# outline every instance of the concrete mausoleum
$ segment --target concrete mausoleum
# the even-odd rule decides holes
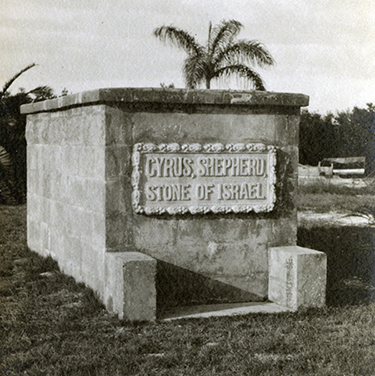
[[[154,320],[162,303],[189,303],[270,301],[293,310],[303,307],[320,307],[325,304],[326,258],[324,253],[296,246],[297,232],[297,215],[294,200],[298,169],[298,135],[300,108],[308,105],[308,96],[299,94],[247,91],[133,88],[95,90],[22,106],[21,111],[27,115],[27,152],[28,174],[27,219],[29,248],[45,256],[50,255],[57,260],[62,270],[96,291],[108,309],[129,320]]]

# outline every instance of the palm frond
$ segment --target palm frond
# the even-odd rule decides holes
[[[209,51],[209,46],[211,42],[212,38],[211,39],[212,29],[212,23],[210,20],[209,25],[208,40],[208,47],[207,51]]]
[[[13,163],[12,158],[9,152],[2,146],[0,146],[0,203],[5,204],[17,204],[17,198],[18,196],[13,174]]]
[[[2,146],[0,144],[0,164],[3,169],[8,170],[12,167],[12,160],[10,155],[6,149]]]
[[[188,88],[193,89],[197,88],[197,86],[205,80],[207,75],[207,64],[204,55],[191,55],[184,61],[184,65],[183,69],[185,81]]]
[[[53,89],[48,86],[40,86],[26,93],[27,95],[31,94],[33,98],[32,101],[35,102],[43,100],[52,99],[56,97],[54,94]]]
[[[235,64],[233,65],[229,65],[219,69],[215,73],[214,77],[212,78],[228,77],[232,75],[236,75],[252,83],[255,89],[255,90],[259,90],[263,91],[266,90],[262,79],[258,73],[249,67],[245,65],[239,64]]]
[[[4,84],[4,85],[1,92],[0,93],[0,100],[8,90],[9,88],[17,78],[23,74],[23,73],[37,65],[34,63],[29,65],[20,71]]]
[[[212,56],[218,53],[232,43],[233,39],[238,35],[240,31],[243,26],[239,21],[231,20],[227,21],[223,20],[222,22],[214,27],[211,36],[211,41],[209,41],[209,52]]]
[[[261,67],[274,64],[274,60],[272,56],[265,46],[261,42],[254,40],[241,40],[236,43],[230,46],[225,50],[224,49],[217,58],[216,63],[219,64],[225,61],[230,64],[240,64],[249,63],[253,65],[257,65]]]
[[[161,26],[163,27],[156,28],[153,33],[155,37],[156,37],[160,40],[165,43],[169,41],[173,45],[179,48],[183,49],[189,54],[201,54],[203,47],[196,41],[194,37],[185,31],[172,26]]]

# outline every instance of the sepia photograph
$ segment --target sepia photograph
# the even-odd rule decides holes
[[[212,0],[205,2],[194,0],[0,0],[0,50],[2,58],[0,73],[0,375],[60,376],[165,375],[375,376],[375,3],[369,0]]]

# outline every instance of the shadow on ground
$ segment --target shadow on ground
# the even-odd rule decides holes
[[[327,256],[327,305],[332,306],[340,306],[366,304],[375,301],[375,229],[370,227],[361,227],[342,226],[338,227],[322,227],[298,228],[298,245],[325,252]]]
[[[157,293],[157,310],[161,315],[166,311],[172,307],[181,306],[187,306],[211,304],[233,303],[242,302],[257,302],[265,300],[253,294],[207,277],[165,262],[158,260],[157,267],[156,285]]]

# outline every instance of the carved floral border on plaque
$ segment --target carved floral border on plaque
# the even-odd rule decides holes
[[[136,143],[133,149],[132,162],[133,166],[132,179],[133,190],[132,195],[133,210],[137,213],[150,215],[161,214],[181,214],[230,213],[269,212],[273,210],[276,200],[275,188],[276,182],[276,147],[260,143],[236,143],[226,144],[218,143],[206,144],[192,143],[188,144],[166,143],[157,145],[152,143]]]

